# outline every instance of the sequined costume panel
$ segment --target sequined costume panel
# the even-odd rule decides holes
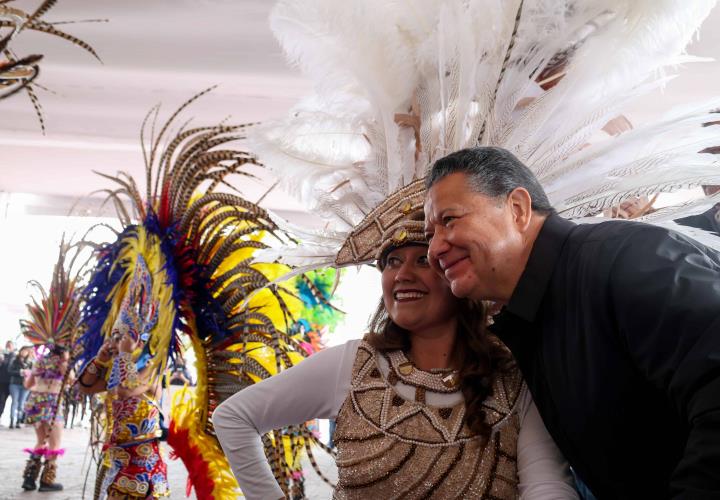
[[[109,494],[124,495],[140,498],[154,498],[168,496],[170,492],[167,479],[167,467],[161,456],[158,438],[160,434],[160,410],[156,402],[144,395],[120,399],[110,394],[106,403],[111,414],[112,427],[110,436],[103,452],[103,465],[106,469],[101,491]]]
[[[139,444],[109,447],[104,451],[103,465],[108,468],[104,479],[105,483],[103,490],[116,496],[125,495],[141,498],[156,498],[169,496],[169,490],[167,478],[167,467],[160,454],[158,439],[153,440]]]
[[[445,408],[435,407],[402,398],[381,373],[378,363],[378,353],[364,341],[358,349],[353,369],[351,390],[338,415],[334,439],[336,443],[339,478],[335,494],[335,499],[398,498],[467,498],[512,499],[518,497],[516,456],[519,421],[516,409],[523,381],[518,370],[495,378],[492,394],[484,404],[486,420],[493,430],[487,443],[470,431],[466,425],[464,402]]]
[[[25,404],[24,409],[26,417],[26,424],[32,424],[42,422],[50,423],[53,419],[53,414],[58,406],[58,394],[42,392],[31,391]],[[64,412],[62,408],[57,408],[55,415],[55,422],[61,422],[64,420]]]
[[[109,442],[113,444],[123,444],[137,442],[158,437],[160,433],[160,410],[157,404],[146,396],[142,395],[121,399],[113,397],[111,403],[113,420],[113,424]]]
[[[38,391],[31,391],[26,401],[23,409],[26,415],[26,423],[31,424],[39,422],[51,422],[53,419],[53,414],[58,404],[58,394],[52,392]],[[63,379],[64,371],[61,367],[58,356],[41,355],[38,360],[33,370],[33,375],[36,380],[36,385],[57,383]],[[55,419],[56,423],[64,420],[64,413],[63,408],[57,408]]]

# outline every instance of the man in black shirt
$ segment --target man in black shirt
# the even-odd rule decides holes
[[[494,319],[493,331],[509,346],[523,372],[544,423],[569,462],[598,498],[720,498],[720,254],[683,236],[655,226],[625,221],[578,225],[556,216],[534,174],[508,152],[499,148],[475,148],[454,153],[436,162],[429,177],[425,213],[431,265],[447,279],[455,295],[504,303],[504,308]]]

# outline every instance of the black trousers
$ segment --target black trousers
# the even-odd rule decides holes
[[[0,417],[3,414],[6,402],[10,394],[9,389],[9,382],[0,382]]]

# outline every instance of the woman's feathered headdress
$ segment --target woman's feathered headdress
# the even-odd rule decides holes
[[[58,259],[55,264],[50,285],[46,290],[38,281],[30,281],[40,294],[40,298],[32,297],[32,303],[27,306],[30,319],[20,321],[21,330],[26,339],[35,345],[57,346],[70,349],[74,341],[81,333],[80,313],[82,300],[81,295],[83,270],[89,261],[78,261],[82,252],[82,245],[66,243],[63,237],[59,247]]]
[[[701,125],[710,121],[717,102],[706,102],[671,111],[660,120],[610,138],[601,131],[636,97],[665,83],[664,69],[693,59],[682,52],[716,1],[708,0],[689,3],[676,0],[443,0],[423,0],[408,4],[375,0],[349,4],[327,0],[281,0],[271,14],[271,25],[291,61],[316,82],[316,93],[300,102],[286,119],[264,124],[248,132],[249,147],[265,165],[277,174],[281,184],[327,222],[323,231],[308,231],[288,226],[303,245],[261,256],[308,268],[336,264],[339,250],[353,244],[354,228],[370,224],[386,209],[380,204],[396,191],[423,176],[435,160],[451,152],[476,145],[495,145],[511,151],[534,171],[560,215],[573,219],[594,214],[631,196],[720,182],[720,171],[714,156],[698,152],[717,142],[716,132]]]

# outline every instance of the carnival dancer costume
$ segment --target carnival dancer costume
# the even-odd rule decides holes
[[[153,281],[143,256],[138,255],[132,274],[126,278],[131,281],[125,292],[120,311],[111,331],[115,344],[119,346],[118,351],[112,358],[106,383],[106,417],[111,426],[107,440],[103,448],[103,469],[101,491],[109,496],[148,498],[167,496],[169,494],[166,465],[161,456],[159,445],[161,413],[158,397],[161,389],[159,379],[152,376],[148,365],[149,355],[144,348],[158,319],[158,304],[152,299]],[[96,374],[106,366],[96,357],[86,368],[88,372]]]
[[[196,358],[197,386],[179,392],[172,404],[168,442],[189,470],[188,489],[195,487],[198,498],[232,498],[239,490],[217,440],[210,419],[215,407],[231,395],[300,361],[306,355],[296,340],[286,333],[300,314],[302,305],[294,284],[265,286],[289,269],[283,264],[250,263],[254,252],[267,246],[261,240],[268,237],[284,238],[265,211],[235,194],[232,180],[250,176],[243,167],[256,162],[252,155],[232,147],[232,142],[243,138],[245,126],[221,125],[191,128],[182,127],[173,138],[165,140],[178,114],[205,91],[184,104],[161,128],[147,148],[143,139],[147,174],[144,200],[134,179],[122,173],[112,179],[120,188],[110,191],[124,227],[116,242],[104,245],[98,251],[98,265],[86,291],[87,303],[82,313],[87,332],[82,338],[84,363],[91,362],[105,339],[109,338],[124,296],[122,283],[127,282],[141,255],[152,278],[151,298],[157,305],[158,318],[142,351],[152,380],[158,381],[166,371],[167,362],[178,350],[181,337],[188,339]],[[265,437],[266,452],[274,463],[276,476],[290,494],[302,484],[301,458],[317,440],[304,424],[288,429],[276,429]],[[127,415],[112,414],[110,419],[126,419]],[[249,302],[245,301],[254,290],[261,290]],[[124,196],[132,202],[127,207]]]
[[[64,448],[51,448],[46,446],[46,441],[57,425],[62,429],[64,413],[60,407],[64,388],[69,372],[69,354],[72,345],[80,330],[80,277],[83,267],[75,267],[81,248],[62,241],[60,247],[58,260],[54,267],[52,280],[48,292],[37,282],[32,282],[42,295],[39,301],[34,298],[32,304],[28,305],[30,320],[21,320],[21,330],[26,339],[35,344],[36,360],[31,377],[35,381],[25,405],[26,423],[35,425],[39,443],[35,449],[25,449],[30,455],[24,472],[23,490],[34,490],[41,467],[41,458],[45,458],[39,486],[40,491],[54,491],[62,489],[62,485],[55,482],[57,468],[56,459],[64,453]],[[72,250],[71,259],[66,258]]]

